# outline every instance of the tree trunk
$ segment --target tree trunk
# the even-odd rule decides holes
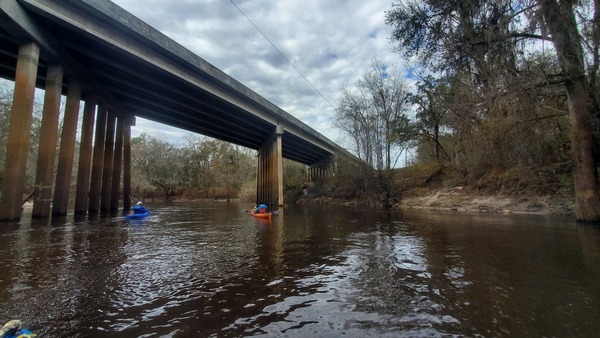
[[[561,67],[567,79],[566,84],[571,130],[570,135],[575,193],[575,207],[577,222],[600,223],[600,184],[593,152],[593,143],[591,99],[583,62],[583,53],[579,33],[577,29],[573,8],[569,1],[541,0],[540,4],[545,22],[551,34]]]

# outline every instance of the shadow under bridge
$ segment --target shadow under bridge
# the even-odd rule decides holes
[[[131,185],[130,158],[131,125],[135,125],[136,116],[253,149],[258,150],[257,200],[283,205],[282,159],[286,158],[310,166],[323,166],[337,156],[352,156],[342,148],[201,58],[118,6],[108,0],[0,0],[0,76],[15,81],[15,87],[7,146],[5,177],[15,178],[3,182],[0,204],[0,219],[15,219],[20,217],[25,181],[25,171],[35,87],[45,89],[42,127],[34,197],[34,216],[46,217],[50,214],[66,215],[72,174],[76,128],[80,102],[84,103],[74,212],[79,213],[118,209],[119,198],[124,195],[124,209],[128,210]],[[54,169],[55,149],[46,145],[56,143],[61,94],[67,99],[57,165]]]

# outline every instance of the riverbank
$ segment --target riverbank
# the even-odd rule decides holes
[[[517,196],[495,195],[472,195],[463,193],[459,187],[452,189],[444,189],[422,196],[416,196],[404,198],[401,202],[394,207],[403,208],[420,208],[443,209],[462,211],[495,212],[510,213],[527,213],[560,215],[574,215],[574,201],[572,197],[549,195],[544,196],[534,195],[521,195]]]
[[[548,195],[520,195],[516,196],[504,195],[494,195],[472,194],[467,193],[460,187],[448,189],[441,189],[418,195],[414,195],[403,197],[401,201],[392,206],[394,208],[405,208],[428,209],[451,210],[455,211],[509,213],[523,213],[557,215],[574,215],[574,199],[570,196]],[[311,198],[303,197],[297,203],[306,204],[310,203],[355,205],[359,203],[358,201],[348,201],[334,199],[325,197],[315,198]]]
[[[493,170],[480,177],[473,178],[460,169],[450,165],[444,166],[437,164],[422,164],[399,169],[395,173],[396,187],[402,191],[398,200],[392,207],[397,208],[417,208],[477,212],[520,213],[527,213],[557,215],[575,215],[575,199],[572,190],[572,180],[570,171],[562,167],[540,168],[535,172],[530,168],[513,168],[509,170]]]

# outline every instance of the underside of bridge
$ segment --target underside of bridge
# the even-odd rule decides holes
[[[258,151],[258,173],[257,200],[279,205],[283,204],[282,157],[311,166],[327,160],[337,153],[348,154],[343,149],[291,115],[274,105],[199,57],[116,5],[107,0],[0,0],[0,77],[15,81],[6,163],[0,203],[0,218],[11,219],[19,217],[23,194],[24,177],[35,87],[45,89],[41,140],[37,170],[34,215],[65,214],[69,198],[71,168],[73,164],[76,125],[81,101],[85,103],[77,175],[76,212],[112,210],[121,190],[125,209],[129,209],[128,192],[130,188],[129,153],[131,129],[136,116],[243,146]],[[55,149],[47,145],[56,144],[61,94],[67,97],[55,179],[53,178]],[[118,186],[122,173],[124,178],[123,188]]]

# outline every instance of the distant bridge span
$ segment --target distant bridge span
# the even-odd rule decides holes
[[[333,142],[139,19],[107,0],[0,0],[0,76],[15,81],[15,87],[8,144],[7,163],[0,202],[0,219],[14,219],[20,217],[27,149],[35,87],[45,89],[43,121],[36,180],[36,195],[34,201],[34,216],[48,216],[51,206],[53,214],[65,214],[68,200],[75,133],[71,120],[77,121],[80,100],[85,102],[76,202],[75,212],[82,212],[115,209],[121,192],[127,197],[130,190],[130,127],[135,124],[136,116],[250,148],[259,151],[257,200],[283,205],[282,157],[311,166],[326,166],[336,156],[353,156]],[[57,139],[56,130],[60,93],[67,96],[67,104],[55,184],[52,177],[55,150],[43,146]],[[123,191],[118,187],[122,169],[124,182]],[[124,208],[129,209],[129,200],[125,198]],[[92,148],[92,132],[95,128],[95,134]]]

